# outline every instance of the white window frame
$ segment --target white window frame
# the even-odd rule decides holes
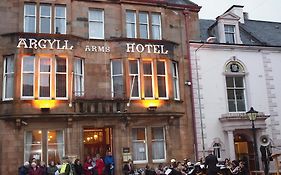
[[[152,162],[155,163],[161,163],[166,162],[167,155],[166,144],[166,140],[165,127],[161,126],[153,126],[151,127],[151,131],[152,133],[152,128],[162,128],[163,132],[163,139],[157,139],[153,140],[152,138],[151,142],[151,146],[152,145],[154,141],[163,141],[164,143],[163,142],[164,146],[164,159],[152,159]]]
[[[24,23],[23,28],[24,32],[35,33],[36,33],[36,22],[37,24],[36,15],[37,15],[36,12],[37,14],[36,8],[37,10],[36,5],[37,4],[29,3],[25,3],[24,6]],[[34,26],[35,24],[34,28],[34,32],[32,31],[26,31],[26,17],[32,18],[31,17],[35,19],[35,23]],[[28,5],[32,5],[33,6],[35,11],[34,16],[32,15],[27,15],[26,12],[26,6]]]
[[[13,67],[13,70],[7,70],[7,65],[8,59],[12,59],[10,60],[12,61],[14,66],[15,66],[14,61],[15,63],[14,56],[15,55],[10,55],[8,56],[4,56],[4,60],[3,75],[3,95],[2,100],[5,101],[13,100],[14,92],[14,73],[15,67]],[[8,89],[12,91],[12,97],[10,97],[6,98],[6,90],[8,90],[6,82],[7,82],[7,78],[8,76],[12,76],[13,77],[12,79],[13,85],[12,89]]]
[[[180,100],[180,96],[179,83],[179,76],[178,67],[178,63],[174,61],[172,63],[172,74],[173,84],[174,96],[174,100]],[[175,71],[177,72],[174,72]]]
[[[104,10],[102,9],[90,9],[88,13],[89,25],[89,38],[92,39],[104,39],[105,32],[104,31],[105,27],[104,23],[105,25],[104,18]],[[95,32],[91,32],[90,23],[96,24],[97,23],[102,24],[103,28],[102,29],[102,37],[98,37],[90,34],[95,33]],[[91,11],[95,11],[103,13],[102,14],[102,21],[98,20],[91,20],[90,15]],[[95,29],[91,29],[93,30],[95,31]]]
[[[224,29],[225,41],[226,43],[233,44],[236,43],[236,36],[235,25],[228,24],[224,24]],[[232,36],[234,41],[233,42],[233,43],[232,42],[228,42],[227,40],[227,36],[226,38],[227,34],[231,35]],[[230,27],[234,30],[232,31],[226,31],[226,27],[228,26]]]
[[[236,87],[231,88],[227,87],[227,81],[226,84],[226,91],[233,88],[234,92],[237,90],[243,90],[244,94],[244,101],[245,107],[245,111],[238,111],[238,110],[237,106],[238,108],[236,94],[237,93],[234,93],[235,111],[230,111],[229,104],[228,95],[227,91],[226,93],[227,95],[227,100],[228,112],[231,113],[237,113],[246,112],[247,108],[246,92],[245,76],[243,75],[233,75],[229,74],[225,76],[225,80],[226,82],[226,78],[232,78],[233,81],[233,78],[238,78],[238,77],[243,79],[243,86],[244,84],[243,88],[237,88],[235,84],[233,85]]]
[[[42,57],[40,58],[39,59],[38,68],[39,72],[38,83],[38,98],[41,99],[51,99],[52,91],[51,92],[52,87],[51,89],[52,85],[52,59],[48,57]],[[41,74],[45,74],[48,75],[49,73],[50,79],[50,87],[49,92],[50,90],[50,96],[48,97],[41,97],[40,94],[40,88],[41,86],[40,82],[41,78]],[[50,72],[41,72],[41,59],[49,59],[50,63]]]
[[[36,57],[31,55],[25,55],[27,56],[23,56],[21,62],[21,73],[22,71],[21,76],[21,99],[34,99],[35,95],[35,61]],[[24,73],[29,74],[33,74],[33,96],[23,96],[23,74],[26,74]],[[33,72],[29,71],[25,71],[25,73],[23,69],[24,65],[23,67],[24,58],[26,58],[27,57],[33,57]]]
[[[145,140],[132,140],[132,145],[133,143],[144,142],[145,146],[145,150],[146,149],[145,151],[147,153],[145,154],[146,158],[146,160],[133,160],[134,165],[135,164],[139,164],[148,163],[148,146],[147,142],[148,144],[147,139],[147,128],[143,127],[134,127],[133,129],[132,127],[132,131],[134,129],[144,129],[145,133]]]
[[[130,10],[126,10],[126,37],[129,38],[137,38],[137,26],[136,15],[136,11]],[[128,31],[127,24],[135,25],[134,26],[135,31],[134,36],[130,37],[128,35]],[[134,21],[127,21],[127,13],[133,13],[134,15]],[[133,32],[132,33],[133,35]]]
[[[214,143],[213,146],[213,151],[215,156],[219,159],[221,158],[221,144],[219,143]]]
[[[62,129],[48,129],[47,132],[47,141],[46,145],[47,151],[46,149],[47,153],[46,151],[47,156],[47,164],[51,163],[49,161],[48,163],[49,157],[48,151],[49,149],[49,144],[48,135],[49,131],[62,131],[63,139],[63,154],[61,155],[65,155],[65,141],[64,130]]]
[[[131,83],[129,85],[130,89],[129,87],[130,91],[130,99],[135,100],[136,100],[141,98],[141,91],[140,86],[141,88],[140,75],[140,61],[137,59],[130,59],[129,62],[129,76],[130,80],[129,82]],[[132,89],[131,88],[135,86],[132,86],[131,77],[135,77],[133,76],[138,76],[138,92],[139,96],[137,97],[135,97],[131,96]],[[130,71],[130,61],[137,61],[138,73],[139,74],[131,74]]]
[[[56,56],[55,59],[55,83],[54,81],[55,85],[54,93],[55,95],[55,99],[62,100],[67,100],[68,98],[68,59],[65,57],[60,56]],[[56,85],[57,80],[57,76],[58,74],[63,75],[67,76],[66,77],[66,86],[65,84],[66,90],[66,97],[57,97],[56,89],[57,87],[57,83]],[[66,72],[57,72],[57,58],[61,58],[66,60]]]
[[[156,74],[157,80],[157,84],[158,94],[158,98],[161,99],[165,99],[165,100],[169,98],[168,89],[168,84],[167,69],[167,64],[166,60],[156,60],[156,67],[157,69],[157,62],[164,62],[165,75],[159,75],[157,71],[158,70],[156,70],[157,76]],[[165,77],[165,83],[166,97],[160,97],[159,94],[159,90],[158,77]]]
[[[155,93],[154,80],[155,82],[154,77],[155,79],[154,72],[154,64],[152,63],[155,63],[151,60],[143,60],[143,62],[150,62],[151,66],[151,73],[153,74],[149,75],[151,74],[145,74],[144,71],[144,64],[142,64],[143,72],[143,79],[146,77],[151,77],[152,83],[151,81],[152,85],[152,97],[146,97],[145,94],[146,96],[145,91],[145,80],[143,80],[143,89],[144,87],[143,91],[144,93],[143,95],[145,99],[155,99]]]
[[[121,63],[121,72],[123,73],[119,74],[115,74],[114,76],[113,71],[113,60],[111,60],[111,86],[112,98],[113,98],[117,97],[115,96],[114,83],[113,79],[114,77],[118,77],[121,76],[123,80],[124,73],[123,68],[123,64],[122,59],[116,59],[119,60]],[[124,87],[124,80],[123,82],[123,89]],[[121,96],[124,96],[122,93]]]
[[[138,13],[139,17],[139,32],[140,38],[145,39],[149,39],[150,38],[149,25],[149,13],[147,12],[142,11]],[[141,26],[144,25],[146,26],[147,36],[146,38],[142,38],[141,35]],[[142,23],[140,20],[140,16],[141,14],[145,14],[146,16],[146,23]]]
[[[57,33],[56,28],[57,26],[56,19],[64,19],[65,20],[64,25],[64,27],[65,31],[64,31],[58,34],[66,34],[66,30],[68,30],[66,28],[67,14],[66,16],[67,11],[66,13],[67,10],[65,5],[56,5],[55,7],[55,11],[54,14],[55,12],[54,25],[54,33],[56,34]],[[59,7],[64,7],[64,17],[59,16],[58,17],[56,13],[57,11],[58,6]]]
[[[162,26],[161,22],[162,24],[161,17],[161,13],[153,12],[151,15],[151,26],[152,24],[151,31],[152,35],[151,39],[160,40],[162,39]],[[158,26],[159,28],[159,38],[155,38],[155,36],[153,32],[153,27],[157,27]],[[156,15],[157,15],[159,19],[159,22],[161,23],[158,24],[153,21],[153,16]]]
[[[84,66],[85,60],[81,58],[77,57],[75,57],[74,70],[74,95],[79,97],[84,96],[85,91],[84,90]],[[77,84],[76,80],[76,76],[79,76],[77,77],[81,78],[81,84],[78,86],[81,86],[81,92],[78,92],[76,88],[76,84]],[[81,69],[82,73],[81,71],[82,74],[78,74],[80,73],[76,72],[76,67],[77,61],[81,62],[81,64],[82,68],[81,66],[82,71]]]
[[[44,159],[43,158],[43,130],[41,129],[36,129],[32,130],[26,130],[24,133],[24,160],[29,160],[29,156],[27,159],[26,154],[26,150],[27,142],[26,137],[28,132],[31,132],[31,135],[33,131],[36,131],[41,132],[41,138],[40,143],[36,143],[36,144],[31,143],[30,145],[41,145],[41,149],[40,150],[41,154],[41,158],[40,160]]]
[[[39,15],[40,13],[39,22],[39,33],[43,33],[41,27],[42,22],[42,18],[48,18],[50,23],[49,30],[51,31],[48,33],[52,33],[52,6],[49,4],[40,4],[40,10]],[[50,16],[45,16],[41,14],[42,8],[42,6],[48,6],[50,10]]]

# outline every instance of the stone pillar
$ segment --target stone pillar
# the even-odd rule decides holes
[[[230,160],[235,160],[236,159],[235,156],[234,140],[233,130],[232,132],[232,130],[228,130],[230,131],[227,131],[228,136],[228,140],[229,146],[228,144],[229,148],[229,156]]]

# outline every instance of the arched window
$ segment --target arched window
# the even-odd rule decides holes
[[[221,145],[218,143],[214,143],[213,146],[213,150],[214,154],[217,158],[221,158]]]
[[[225,69],[226,81],[227,98],[228,102],[228,106],[229,112],[245,112],[246,110],[246,103],[245,84],[245,70],[241,63],[234,59],[233,61],[228,62]]]

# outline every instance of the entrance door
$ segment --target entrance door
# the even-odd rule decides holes
[[[92,157],[96,155],[96,154],[100,154],[101,158],[105,156],[107,151],[112,151],[112,128],[84,128],[83,134],[84,152],[84,157],[90,156]]]

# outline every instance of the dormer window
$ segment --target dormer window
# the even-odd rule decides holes
[[[224,25],[224,27],[225,39],[226,43],[235,43],[235,25]]]

